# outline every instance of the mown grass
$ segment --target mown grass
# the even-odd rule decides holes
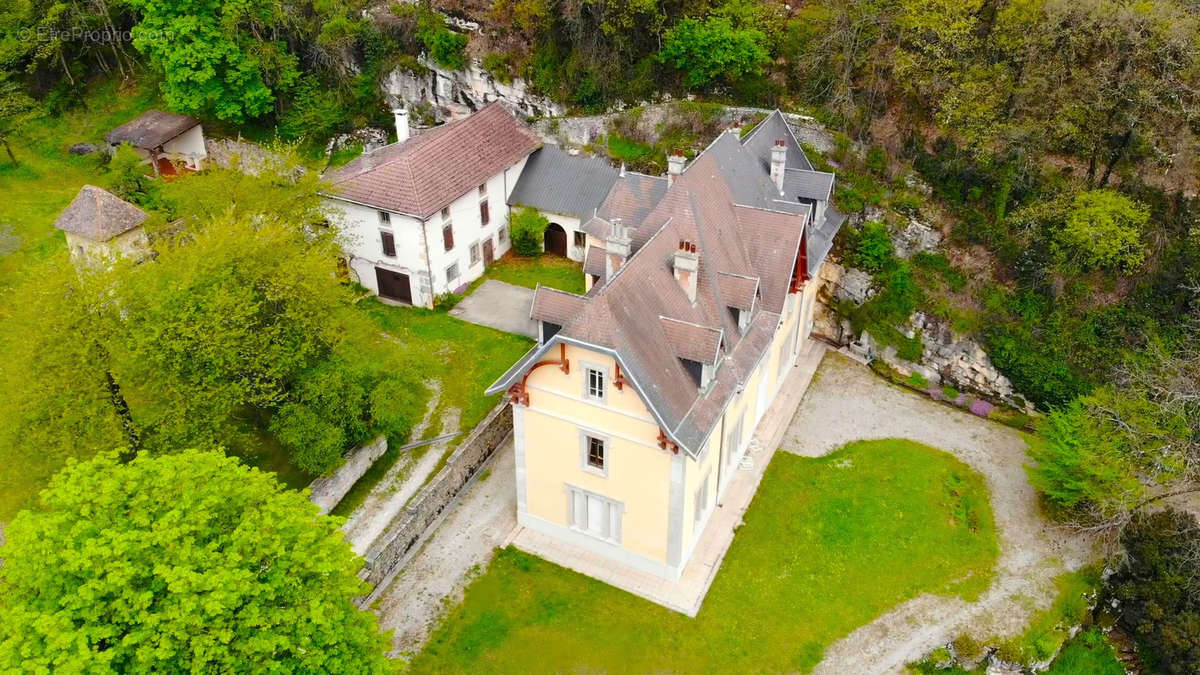
[[[545,255],[534,257],[517,256],[510,253],[496,261],[485,270],[484,278],[491,279],[534,289],[538,284],[577,294],[585,294],[584,279],[581,265],[569,259],[554,255]]]
[[[467,431],[476,426],[497,403],[501,395],[486,396],[483,391],[522,356],[534,344],[530,339],[462,321],[440,311],[411,307],[401,307],[384,304],[376,298],[368,298],[358,302],[358,307],[386,333],[394,339],[398,347],[420,355],[427,376],[440,382],[442,396],[421,439],[432,439],[444,432],[443,421],[451,408],[459,411],[458,428]],[[360,505],[400,456],[394,444],[356,484],[332,512],[336,515],[347,515]],[[449,445],[453,448],[465,433]]]
[[[510,548],[502,550],[411,664],[413,672],[791,672],[812,669],[830,644],[894,606],[921,593],[955,594],[974,600],[991,582],[997,549],[993,519],[982,476],[944,452],[902,439],[854,443],[826,457],[813,459],[777,453],[696,619],[688,618],[590,578]]]

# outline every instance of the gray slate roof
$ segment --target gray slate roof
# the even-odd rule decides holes
[[[789,169],[785,171],[784,192],[787,197],[823,201],[830,201],[835,178],[834,173],[795,169]]]
[[[834,239],[841,226],[849,216],[835,210],[831,204],[826,209],[824,222],[818,225],[809,226],[808,234],[808,273],[810,278],[816,278],[820,268],[832,247]]]
[[[198,125],[199,121],[190,117],[157,110],[149,110],[130,121],[116,128],[104,136],[105,140],[112,144],[128,143],[139,149],[154,150],[185,132]]]
[[[618,177],[618,171],[601,158],[590,156],[573,156],[554,145],[545,145],[529,157],[508,200],[508,204],[528,206],[543,211],[575,216],[585,220],[593,214],[607,195]]]
[[[59,216],[55,223],[55,228],[96,241],[106,241],[135,228],[141,225],[149,216],[146,212],[101,188],[89,185],[85,185],[73,200]]]
[[[761,122],[742,139],[743,146],[757,158],[763,170],[769,175],[769,170],[771,151],[776,140],[785,139],[788,150],[786,161],[786,166],[810,171],[814,168],[808,159],[781,111],[776,110]]]

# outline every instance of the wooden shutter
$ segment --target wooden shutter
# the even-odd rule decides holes
[[[490,212],[488,206],[488,201],[485,199],[479,202],[480,209],[481,223],[484,225],[488,225],[490,220]]]
[[[395,257],[396,253],[393,233],[384,231],[380,233],[381,237],[382,250],[384,255],[390,257]]]
[[[448,224],[443,227],[443,242],[445,251],[450,251],[454,246],[454,240],[452,226]]]

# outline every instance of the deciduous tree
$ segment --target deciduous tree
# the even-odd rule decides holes
[[[178,672],[247,672],[277,669],[283,672],[378,673],[391,670],[384,655],[389,641],[377,631],[373,616],[350,602],[367,589],[355,574],[361,564],[344,540],[336,519],[318,516],[316,507],[298,493],[284,490],[273,477],[217,453],[188,450],[160,457],[142,456],[122,465],[112,452],[66,467],[40,496],[34,509],[21,512],[7,528],[0,591],[0,668],[9,670],[137,672],[155,670]]]

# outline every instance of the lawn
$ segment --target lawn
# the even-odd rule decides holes
[[[580,264],[557,255],[544,255],[536,257],[521,257],[510,253],[495,262],[487,268],[484,277],[524,287],[534,288],[539,284],[581,295],[585,293],[583,272]]]
[[[102,143],[103,134],[147,109],[158,105],[157,92],[153,85],[119,87],[115,82],[105,81],[89,89],[86,108],[79,105],[60,115],[42,117],[10,140],[18,165],[12,165],[5,154],[0,153],[0,193],[6,197],[0,220],[0,234],[19,238],[18,250],[8,253],[9,247],[0,247],[0,287],[9,284],[19,269],[30,262],[41,259],[65,244],[63,238],[53,227],[54,220],[86,183],[108,188],[109,180],[100,155],[74,156],[67,151],[72,144],[83,142]]]
[[[976,597],[990,584],[997,550],[993,519],[982,476],[946,453],[906,440],[857,442],[825,457],[813,459],[777,453],[696,619],[689,618],[592,579],[510,548],[501,551],[411,664],[414,672],[771,672],[809,670],[818,662],[827,646],[901,602],[925,592]]]
[[[399,348],[410,350],[421,356],[426,376],[441,382],[441,396],[428,427],[421,436],[426,440],[443,433],[443,421],[452,409],[458,411],[458,428],[467,431],[476,426],[497,403],[501,395],[485,396],[483,391],[534,345],[528,338],[461,321],[442,311],[387,305],[373,297],[359,301],[358,306],[385,332],[394,339]],[[392,448],[376,463],[334,510],[336,515],[347,515],[357,507],[399,457],[399,452]]]

